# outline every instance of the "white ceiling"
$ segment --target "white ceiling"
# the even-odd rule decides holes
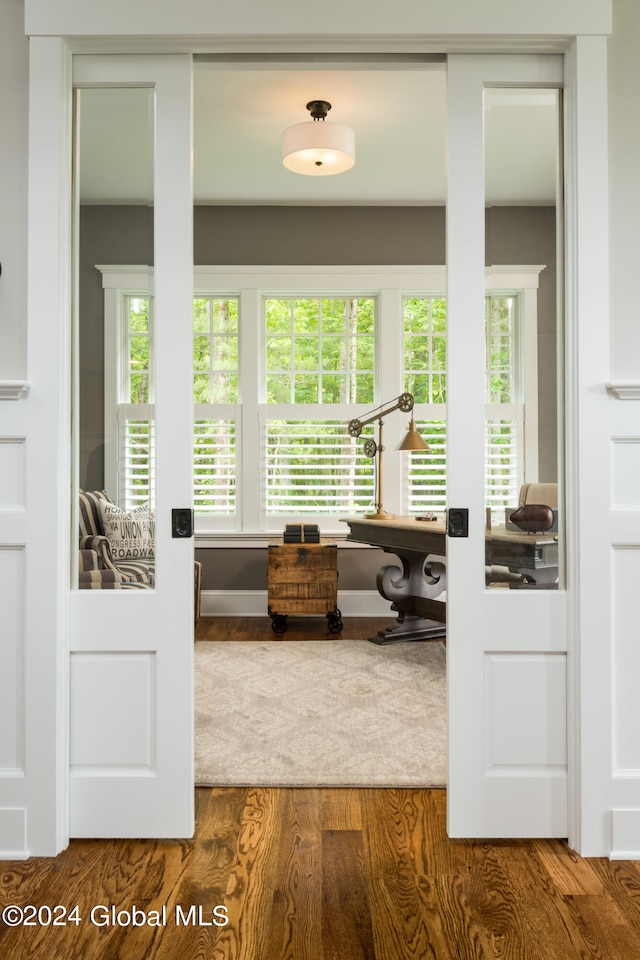
[[[194,69],[194,196],[198,204],[303,205],[442,205],[446,194],[446,71],[443,63],[418,67],[332,69],[328,67],[197,63]],[[83,203],[152,203],[152,94],[137,88],[81,91],[80,190]],[[555,202],[557,114],[555,93],[547,91],[487,91],[485,109],[487,202],[495,204],[546,204]],[[287,171],[281,163],[281,135],[285,127],[310,119],[304,105],[311,99],[327,99],[333,106],[327,119],[353,127],[356,137],[356,164],[351,170],[333,177],[307,177]]]

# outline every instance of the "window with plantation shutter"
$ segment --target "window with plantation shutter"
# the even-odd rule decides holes
[[[193,504],[196,516],[210,516],[223,523],[233,523],[237,506],[236,486],[237,476],[237,426],[239,411],[239,300],[237,296],[213,296],[197,295],[193,302],[193,370],[194,422]]]
[[[200,296],[193,300],[193,383],[194,405],[193,434],[193,497],[195,513],[230,520],[236,513],[236,450],[238,403],[238,297]],[[149,292],[145,294],[123,293],[120,303],[120,342],[116,350],[117,418],[117,455],[111,467],[111,489],[116,488],[118,503],[128,509],[154,500],[154,461],[153,298]]]
[[[525,407],[537,408],[537,397],[531,389],[527,398],[522,350],[524,339],[524,305],[521,293],[496,293],[488,293],[485,299],[485,501],[497,517],[504,516],[504,508],[516,505],[526,466],[525,447]],[[414,395],[416,427],[431,448],[430,452],[412,452],[406,476],[406,498],[409,514],[444,510],[446,503],[446,339],[447,326],[446,299],[440,296],[424,297],[413,296],[403,299],[404,349],[404,388]]]
[[[428,512],[442,512],[446,507],[446,335],[447,325],[446,300],[443,295],[403,297],[403,330],[404,342],[403,367],[404,389],[413,394],[415,402],[414,415],[417,430],[430,447],[430,451],[414,451],[409,454],[405,495],[408,515],[418,515]]]
[[[372,423],[357,440],[349,435],[348,423],[405,390],[413,394],[415,425],[431,449],[385,457],[385,480],[394,512],[412,515],[445,510],[447,483],[447,330],[446,276],[441,268],[309,268],[194,268],[193,328],[193,497],[197,533],[239,535],[282,530],[284,523],[301,516],[335,535],[341,532],[340,517],[369,511],[375,498],[375,461],[363,454],[363,441],[375,431]],[[537,475],[537,360],[536,295],[539,267],[487,268],[485,315],[485,398],[486,500],[498,517],[516,501],[521,482]],[[106,360],[105,393],[105,485],[128,508],[154,498],[153,270],[139,267],[102,267],[105,302]]]
[[[485,300],[485,503],[497,517],[504,516],[504,508],[517,504],[519,490],[524,478],[524,426],[525,394],[523,379],[523,364],[519,349],[523,339],[521,335],[522,307],[520,295],[490,294]]]
[[[264,297],[265,364],[266,404],[261,406],[261,428],[264,441],[264,513],[266,517],[304,515],[317,517],[358,512],[367,508],[373,495],[373,464],[361,455],[360,446],[348,433],[347,426],[355,404],[371,404],[375,395],[375,354],[376,300],[372,297],[281,297]]]
[[[153,302],[150,295],[127,294],[123,299],[122,348],[120,376],[120,396],[117,411],[117,434],[119,450],[117,461],[117,478],[118,502],[128,510],[148,502],[152,508],[155,494],[154,479],[155,450],[154,443],[154,388],[152,380],[152,314]]]

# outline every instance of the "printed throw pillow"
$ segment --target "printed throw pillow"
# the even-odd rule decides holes
[[[149,506],[146,504],[132,510],[126,511],[106,500],[100,500],[99,505],[101,513],[104,532],[109,541],[112,556],[114,560],[154,558],[155,554],[155,522],[150,513]]]

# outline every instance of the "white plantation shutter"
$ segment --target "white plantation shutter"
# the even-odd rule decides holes
[[[335,407],[331,407],[326,419],[318,419],[316,407],[310,420],[293,419],[300,416],[300,407],[279,407],[275,412],[272,404],[261,407],[261,435],[263,439],[265,514],[278,516],[301,514],[320,517],[334,514],[360,512],[370,507],[374,497],[374,462],[362,454],[362,438],[372,433],[370,428],[358,440],[348,435],[347,425],[354,412],[345,410],[344,418],[337,418]]]
[[[412,451],[407,458],[405,493],[408,514],[415,515],[433,511],[442,512],[446,506],[446,420],[421,420],[416,419],[416,429],[431,449],[424,451]]]
[[[500,511],[504,508],[516,505],[520,488],[523,481],[522,458],[523,412],[522,405],[518,405],[512,418],[504,415],[517,405],[502,405],[504,409],[496,410],[495,406],[487,408],[485,427],[485,502],[492,511]]]
[[[214,419],[210,417],[211,407],[204,407],[209,417],[196,419],[194,425],[194,510],[199,513],[230,515],[236,512],[236,428],[234,419]],[[127,510],[148,502],[153,506],[155,449],[153,405],[121,404],[118,411],[119,437],[118,479],[119,501]]]
[[[194,421],[194,509],[196,513],[228,516],[236,513],[236,418],[213,419],[211,415],[217,409],[206,405],[197,405],[195,409],[196,417]]]
[[[523,458],[522,447],[524,412],[522,404],[486,405],[485,451],[485,489],[487,506],[498,513],[504,508],[517,505],[519,489],[523,482]],[[442,512],[446,506],[446,420],[416,420],[416,428],[431,449],[427,451],[415,451],[411,453],[406,473],[405,494],[408,514],[413,515],[431,511]]]
[[[523,298],[515,294],[496,294],[485,298],[485,361],[486,367],[485,383],[485,503],[499,521],[504,519],[504,508],[514,506],[525,474],[524,415],[525,377],[525,359],[521,354],[525,339],[523,335]]]
[[[155,466],[154,407],[150,404],[120,404],[118,408],[118,440],[119,446],[118,469],[118,482],[119,502],[127,510],[148,502],[153,506],[155,482],[154,472]]]
[[[524,339],[519,328],[522,306],[516,294],[487,296],[485,323],[486,357],[492,364],[487,373],[487,402],[485,406],[485,501],[499,520],[502,509],[517,504],[518,491],[524,481],[526,465],[524,434],[525,386],[522,381],[524,364],[520,352]],[[441,321],[444,298],[415,297],[405,301],[408,310],[405,326],[405,386],[431,399],[430,403],[416,403],[414,414],[418,430],[432,450],[411,453],[405,473],[404,496],[408,514],[415,515],[430,511],[444,511],[446,504],[446,405],[433,402],[438,393],[444,394],[445,374],[441,372],[442,355],[434,366],[433,357],[436,340],[440,343],[441,354],[446,332],[441,322],[436,337],[430,325],[435,303],[439,305]],[[538,403],[530,390],[529,402]],[[421,370],[409,365],[422,363]],[[418,324],[415,319],[416,313],[421,319]]]

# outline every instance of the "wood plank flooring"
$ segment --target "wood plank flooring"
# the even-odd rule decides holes
[[[4,960],[273,960],[588,960],[636,960],[640,955],[640,863],[578,858],[563,841],[450,841],[446,835],[446,790],[197,788],[195,837],[189,841],[75,840],[58,858],[0,863],[0,908],[10,905],[44,907],[34,925],[10,928],[0,919],[0,957]],[[224,640],[273,637],[267,617],[265,623],[202,621],[197,634]],[[310,619],[291,626],[284,639],[324,639],[324,626]],[[348,622],[348,639],[372,635],[381,624],[377,621]],[[215,927],[212,909],[224,905],[229,924]],[[151,922],[133,926],[134,908]]]
[[[227,641],[260,641],[273,640],[277,642],[292,640],[365,640],[376,635],[379,630],[395,625],[396,619],[355,617],[345,618],[343,630],[339,635],[329,632],[327,619],[322,616],[293,616],[288,617],[286,633],[278,635],[274,633],[269,616],[248,618],[224,617],[214,617],[202,618],[196,626],[196,640]]]
[[[562,841],[449,841],[445,832],[445,791],[402,790],[200,788],[196,790],[197,830],[192,841],[74,841],[58,858],[0,864],[0,900],[2,904],[78,907],[79,923],[9,928],[0,921],[0,956],[5,960],[72,960],[320,960],[558,960],[633,960],[640,956],[640,863],[579,859]],[[164,925],[95,925],[90,912],[97,905],[131,913],[134,905],[151,919],[167,907]],[[225,905],[229,922],[224,928],[212,925],[212,907]],[[93,917],[100,924],[105,913],[101,908]]]

